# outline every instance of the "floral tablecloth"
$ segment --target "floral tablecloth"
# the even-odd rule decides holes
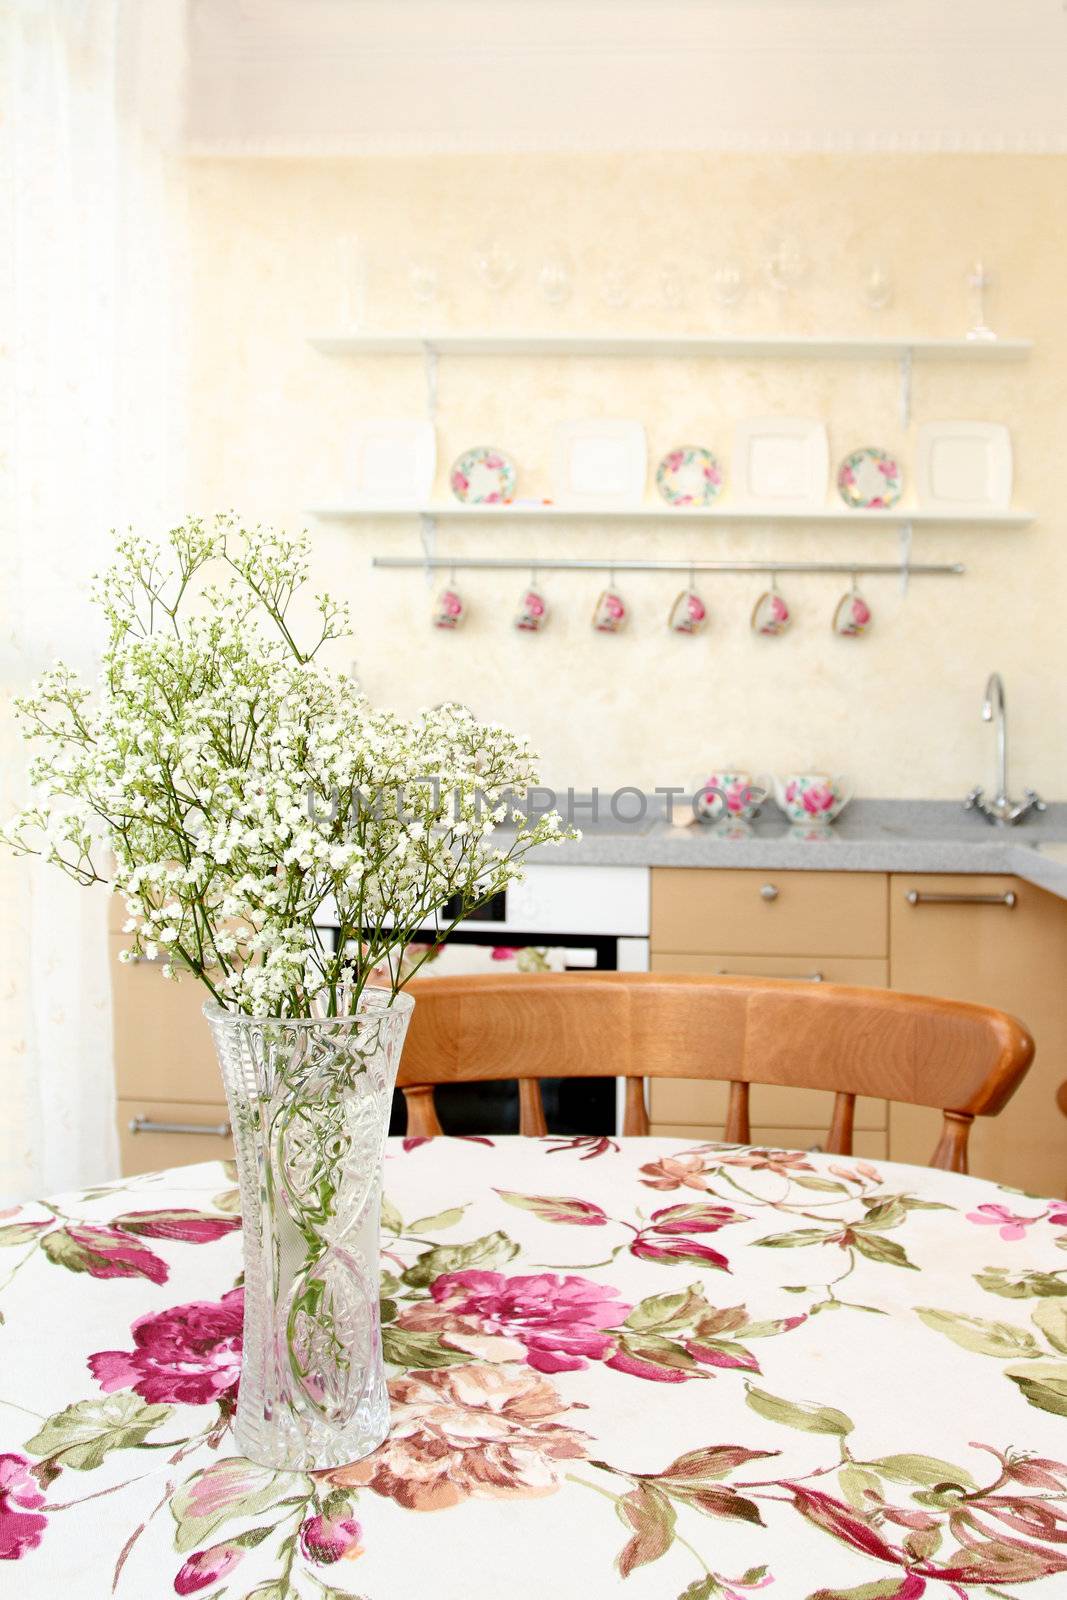
[[[235,1453],[230,1428],[241,1362],[240,1223],[232,1174],[217,1163],[174,1170],[23,1207],[0,1218],[0,1587],[13,1600],[154,1600],[177,1593],[213,1600],[548,1600],[589,1600],[616,1593],[637,1599],[910,1600],[981,1596],[1047,1600],[1067,1592],[1067,1207],[945,1173],[837,1157],[666,1140],[544,1139],[390,1141],[383,1232],[383,1336],[392,1374],[393,1433],[369,1459],[312,1477],[257,1468]]]

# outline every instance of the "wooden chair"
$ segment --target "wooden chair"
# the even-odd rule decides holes
[[[997,1115],[1013,1094],[1033,1059],[1034,1043],[1020,1021],[991,1007],[832,984],[808,990],[786,980],[620,973],[431,977],[410,985],[416,1002],[397,1080],[406,1097],[409,1135],[441,1134],[433,1100],[434,1084],[518,1078],[522,1134],[546,1133],[539,1079],[578,1076],[620,1076],[626,1078],[624,1135],[648,1134],[643,1077],[705,1078],[730,1082],[724,1141],[749,1142],[749,1085],[759,1083],[833,1091],[835,1099],[827,1150],[850,1155],[856,1095],[894,1099],[943,1110],[942,1132],[930,1165],[965,1173],[969,1130],[975,1115]]]

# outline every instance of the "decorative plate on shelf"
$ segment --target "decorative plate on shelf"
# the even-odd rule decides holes
[[[656,474],[656,488],[667,504],[682,507],[711,505],[723,488],[723,473],[720,463],[710,450],[698,446],[679,446],[667,453],[659,463]]]
[[[878,447],[864,447],[849,454],[841,463],[837,477],[837,486],[844,503],[852,509],[872,510],[893,508],[901,498],[903,477],[896,457]]]
[[[918,431],[916,469],[918,496],[921,504],[938,509],[977,512],[992,509],[1007,509],[1011,502],[1013,473],[1012,445],[1009,430],[1001,424],[962,421],[925,423]]]
[[[423,420],[395,419],[367,419],[355,425],[353,434],[354,494],[358,504],[416,505],[426,501],[431,493],[436,466],[436,441],[433,423]]]
[[[514,496],[517,474],[513,461],[501,451],[493,447],[482,446],[470,449],[462,454],[453,464],[450,475],[450,486],[456,498],[465,504],[501,504],[509,502]]]
[[[740,421],[735,430],[732,487],[733,499],[752,509],[766,509],[770,516],[777,512],[815,512],[824,508],[829,468],[828,434],[822,421],[802,418],[780,417]]]
[[[637,420],[605,419],[559,423],[555,432],[553,463],[554,499],[562,506],[591,509],[619,509],[639,505],[644,497],[647,468],[647,446],[644,426]]]

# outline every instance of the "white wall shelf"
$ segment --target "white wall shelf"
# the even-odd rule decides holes
[[[450,332],[417,334],[365,333],[311,335],[309,341],[323,355],[386,355],[555,356],[562,355],[616,357],[771,357],[931,361],[941,359],[992,362],[1017,361],[1028,357],[1033,347],[1032,341],[1019,339],[969,340],[965,338],[849,337],[774,334],[762,335],[663,335]]]
[[[735,523],[792,524],[898,528],[905,525],[1021,528],[1033,523],[1033,513],[1020,510],[990,510],[972,513],[917,507],[897,507],[887,511],[873,510],[866,511],[828,506],[817,511],[788,511],[749,507],[675,508],[645,504],[633,507],[571,508],[560,505],[469,505],[447,502],[414,506],[334,504],[311,507],[311,515],[330,520],[375,520],[422,517],[438,520],[534,521],[622,521],[668,524],[695,523],[728,525]]]

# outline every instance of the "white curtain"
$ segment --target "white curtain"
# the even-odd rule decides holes
[[[166,152],[179,96],[181,6],[166,0],[8,0],[0,6],[0,67],[7,110],[0,132],[3,201],[2,450],[0,454],[0,813],[5,819],[25,797],[25,756],[12,719],[11,698],[57,655],[89,674],[95,671],[101,634],[87,602],[88,579],[107,560],[110,528],[131,523],[156,526],[179,515],[182,454],[181,375],[172,334],[181,321],[182,255],[181,164]],[[0,1198],[44,1194],[114,1176],[117,1171],[105,894],[77,888],[57,869],[0,850]]]

